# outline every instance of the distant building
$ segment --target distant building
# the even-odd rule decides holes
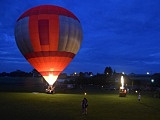
[[[75,72],[69,75],[73,77],[73,76],[77,76],[88,77],[92,77],[93,75],[93,73],[91,72],[83,72],[77,73]]]
[[[84,77],[87,77],[88,78],[93,76],[93,73],[91,72],[84,72]]]
[[[145,74],[129,74],[128,76],[130,80],[131,80],[144,81],[142,82],[146,81],[150,81],[152,76],[153,75]]]
[[[135,90],[145,89],[143,90],[147,89],[145,88],[150,89],[151,83],[152,75],[148,74],[129,74],[128,77],[128,87],[134,90]]]
[[[69,75],[71,76],[78,76],[80,75],[76,72],[73,73]]]

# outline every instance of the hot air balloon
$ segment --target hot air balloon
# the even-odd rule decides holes
[[[79,20],[73,13],[66,9],[58,6],[50,5],[39,5],[41,6],[34,7],[30,9],[25,12],[17,19],[15,27],[15,37],[16,43],[20,51],[27,61],[41,74],[48,83],[49,84],[49,88],[53,89],[53,85],[57,79],[58,75],[63,71],[72,60],[80,49],[82,40],[82,28],[81,24]]]

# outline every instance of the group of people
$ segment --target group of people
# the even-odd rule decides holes
[[[81,103],[82,109],[82,114],[87,115],[87,112],[88,102],[87,98],[84,97]],[[141,94],[139,92],[138,97],[138,101],[142,100],[141,99]]]

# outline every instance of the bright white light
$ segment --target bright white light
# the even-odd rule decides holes
[[[49,85],[53,85],[57,79],[58,76],[54,76],[53,74],[49,74],[48,76],[43,76],[46,81],[47,81]]]
[[[154,81],[154,79],[151,79],[152,84]]]
[[[84,95],[87,95],[87,93],[84,93]]]
[[[124,79],[122,75],[121,77],[121,85],[123,85],[119,88],[124,89]]]
[[[147,72],[147,76],[148,75],[151,73]]]

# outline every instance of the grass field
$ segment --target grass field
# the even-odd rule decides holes
[[[81,107],[80,103],[84,96],[83,94],[62,94],[58,93],[54,94],[36,93],[5,92],[1,92],[0,95],[0,119],[3,120],[10,120],[14,118],[16,120],[85,120],[83,119],[92,120],[143,120],[141,119],[148,120],[159,120],[160,118],[160,99],[142,95],[142,99],[139,103],[137,100],[137,95],[127,95],[127,97],[119,97],[118,94],[97,94],[91,93],[93,94],[88,94],[85,96],[88,100],[89,101],[88,112],[87,116],[82,115],[81,112]]]

